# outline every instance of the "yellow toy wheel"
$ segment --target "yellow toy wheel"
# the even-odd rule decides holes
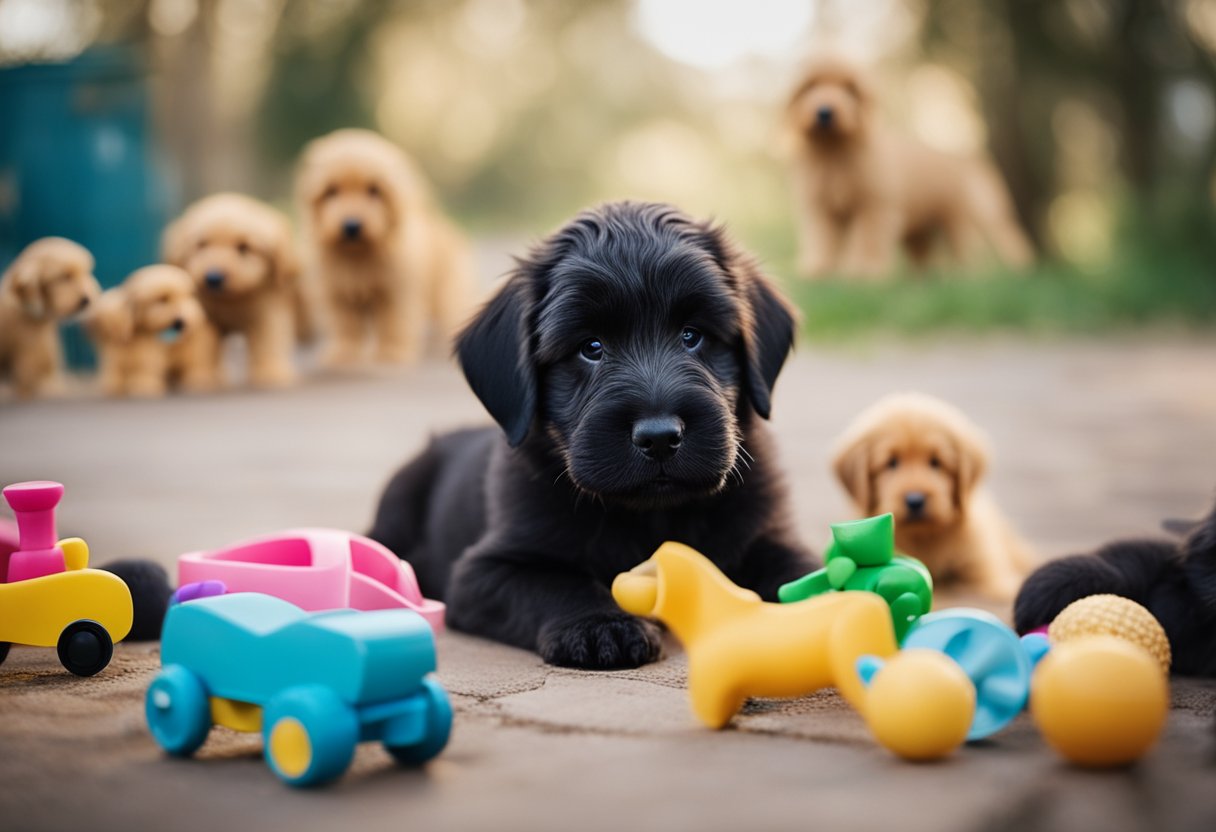
[[[276,696],[266,708],[263,721],[264,755],[267,763],[282,780],[290,785],[303,787],[321,784],[339,777],[351,763],[359,737],[359,724],[354,711],[329,688],[317,684],[290,689]]]

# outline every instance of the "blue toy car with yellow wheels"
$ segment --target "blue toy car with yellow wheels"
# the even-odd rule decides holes
[[[401,609],[360,612],[345,609],[310,614],[281,599],[258,593],[234,593],[175,604],[167,613],[162,634],[162,669],[148,689],[145,706],[149,727],[157,742],[170,754],[188,757],[203,744],[213,724],[263,735],[265,761],[282,780],[293,786],[314,786],[338,778],[349,766],[359,741],[380,741],[395,759],[406,764],[420,764],[437,755],[447,744],[453,715],[447,693],[431,675],[437,664],[431,627],[417,613]]]

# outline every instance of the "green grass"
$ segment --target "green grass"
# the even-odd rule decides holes
[[[1046,334],[1101,333],[1149,328],[1166,328],[1216,332],[1216,266],[1203,263],[1196,257],[1140,255],[1127,255],[1101,273],[1090,274],[1061,264],[1047,264],[1025,274],[994,273],[978,276],[953,274],[909,275],[881,283],[835,280],[809,282],[787,281],[785,286],[802,310],[806,335],[814,340],[831,340],[875,334],[916,335],[941,332],[984,333],[999,331]]]

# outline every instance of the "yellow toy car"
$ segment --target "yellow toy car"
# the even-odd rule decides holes
[[[62,484],[34,481],[4,488],[4,496],[16,514],[21,535],[20,547],[0,560],[0,663],[7,657],[11,643],[34,646],[57,647],[59,659],[65,668],[78,676],[92,676],[106,667],[113,655],[113,644],[128,635],[133,622],[132,596],[124,581],[112,573],[88,568],[88,546],[81,538],[71,538],[55,542],[53,512],[63,492]]]

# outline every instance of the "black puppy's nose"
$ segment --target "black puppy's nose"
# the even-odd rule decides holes
[[[184,329],[185,323],[183,319],[179,317],[174,319],[170,325],[173,330],[180,332]]]
[[[82,296],[79,302],[78,307],[78,311],[83,311],[89,306],[90,302],[90,298],[87,296]]]
[[[909,492],[905,494],[904,500],[910,516],[918,516],[922,514],[926,505],[927,497],[923,492]]]
[[[659,416],[640,419],[634,423],[631,436],[633,444],[649,458],[658,461],[663,461],[675,455],[682,441],[684,426],[682,421],[677,416]]]
[[[834,116],[834,112],[830,106],[820,106],[816,113],[816,121],[818,126],[822,128],[828,128],[832,126]]]
[[[225,278],[225,273],[220,270],[214,269],[206,272],[204,278],[206,284],[208,288],[215,290],[222,288]]]
[[[342,226],[342,231],[345,238],[349,240],[356,240],[360,237],[362,230],[362,224],[360,220],[352,218],[344,219]]]

